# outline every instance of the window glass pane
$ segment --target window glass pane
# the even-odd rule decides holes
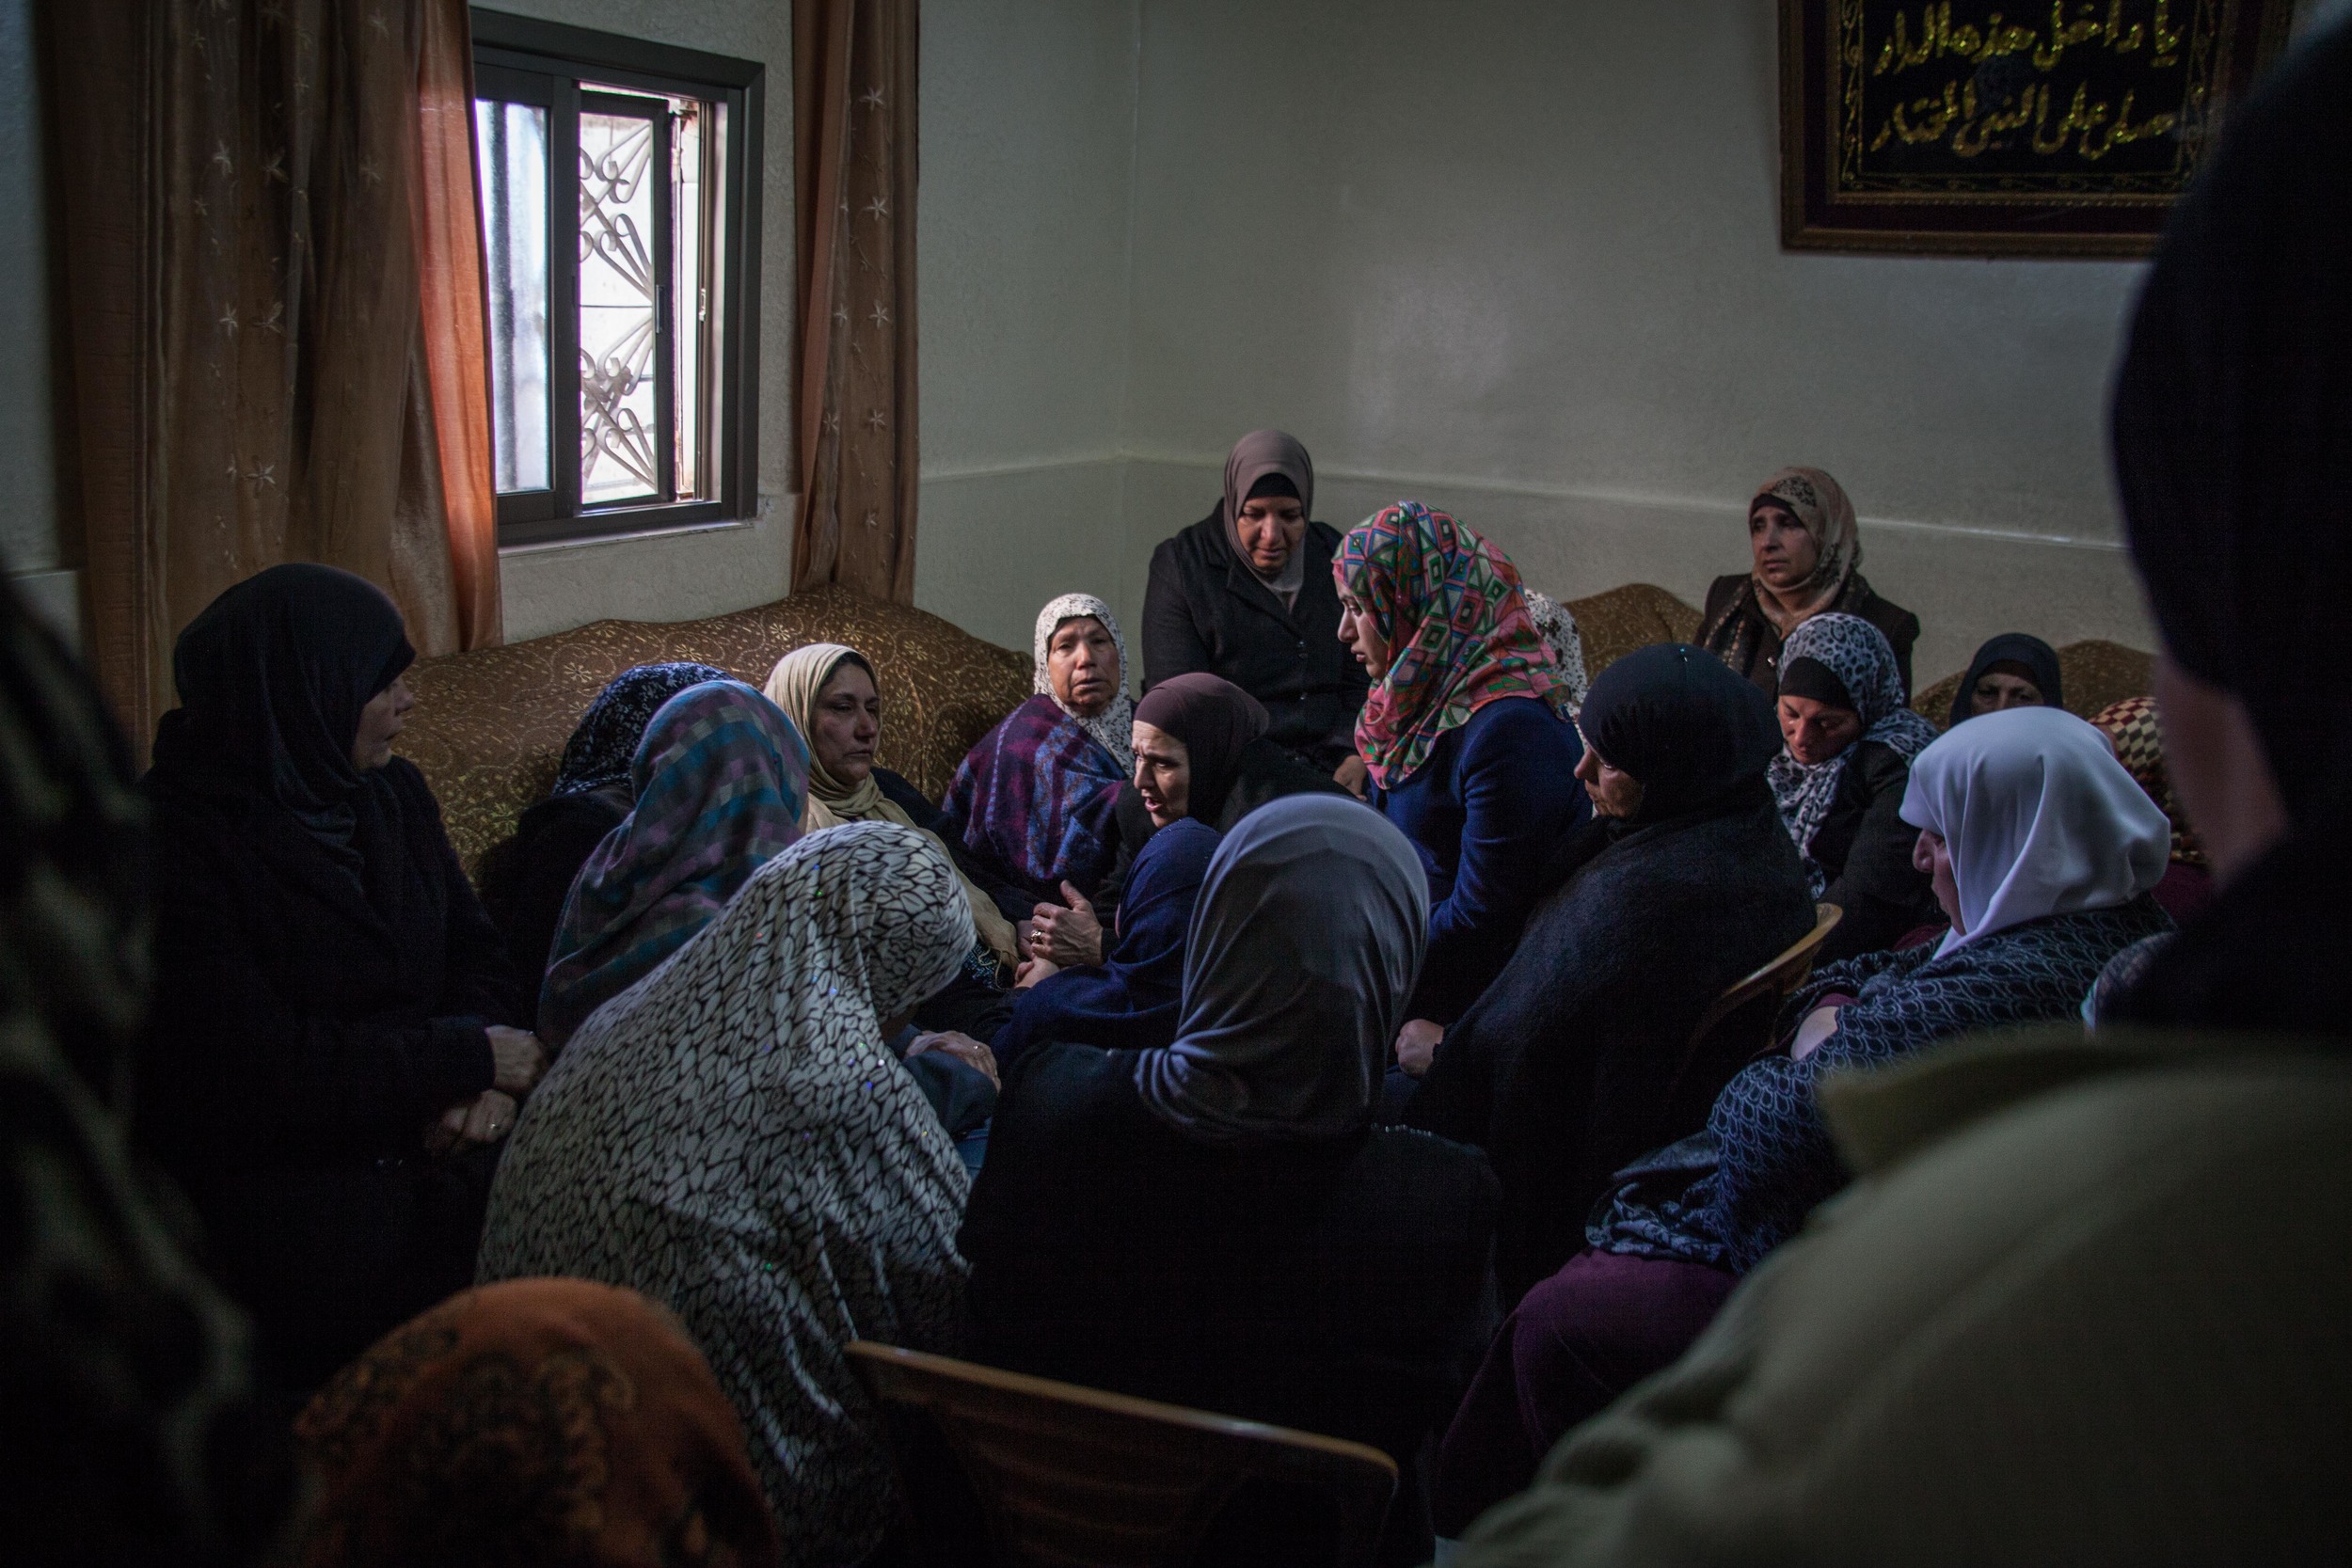
[[[538,105],[476,101],[479,172],[485,250],[496,488],[500,491],[545,490],[550,486],[548,375],[548,111]]]
[[[591,506],[656,496],[659,492],[654,359],[658,342],[656,275],[649,245],[657,242],[652,178],[669,178],[669,169],[653,169],[654,121],[651,118],[583,111],[580,115],[580,326],[582,502]]]

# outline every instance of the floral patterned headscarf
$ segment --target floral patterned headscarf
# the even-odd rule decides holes
[[[1493,700],[1517,695],[1539,697],[1566,717],[1566,694],[1530,611],[1518,573],[1503,552],[1465,525],[1417,501],[1406,500],[1377,513],[1346,533],[1333,562],[1336,584],[1362,603],[1392,654],[1388,673],[1371,690],[1356,724],[1356,744],[1374,782],[1385,790],[1401,784],[1425,761],[1438,738]]]
[[[1755,576],[1751,579],[1759,610],[1786,638],[1804,620],[1828,609],[1843,591],[1860,562],[1861,549],[1854,507],[1838,483],[1822,469],[1792,466],[1777,471],[1757,489],[1748,508],[1751,517],[1760,506],[1776,505],[1793,514],[1811,539],[1818,554],[1815,568],[1803,581],[1787,591],[1774,591]]]

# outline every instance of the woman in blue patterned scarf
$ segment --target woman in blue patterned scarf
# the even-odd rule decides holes
[[[807,788],[809,750],[790,720],[765,695],[727,679],[693,687],[666,702],[646,728],[630,766],[636,806],[582,866],[559,924],[540,1000],[541,1038],[556,1051],[597,1006],[649,974],[711,920],[755,870],[800,837]]]
[[[1910,863],[1914,833],[1899,817],[1909,767],[1938,732],[1908,706],[1894,652],[1876,626],[1855,615],[1827,612],[1804,621],[1789,636],[1781,657],[1777,707],[1785,746],[1767,776],[1817,899],[1839,906],[1844,917],[1820,954],[1824,962],[1888,947],[1907,932],[1937,918],[1928,880]]]

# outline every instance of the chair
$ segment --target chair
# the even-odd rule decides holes
[[[1703,1122],[1720,1087],[1743,1063],[1773,1044],[1771,1032],[1784,1004],[1808,978],[1820,945],[1842,920],[1840,906],[1818,903],[1815,927],[1786,950],[1724,991],[1701,1016],[1693,1029],[1668,1099],[1681,1126]]]
[[[1313,1559],[1351,1566],[1370,1560],[1398,1478],[1388,1456],[1362,1445],[1169,1405],[865,1341],[848,1345],[850,1364],[882,1412],[911,1507],[915,1560],[1004,1568],[1178,1568],[1212,1560],[1202,1548],[1225,1537],[1233,1525],[1219,1516],[1242,1490],[1289,1503],[1288,1516],[1312,1524]]]

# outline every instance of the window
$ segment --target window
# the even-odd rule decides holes
[[[476,69],[475,137],[487,291],[494,466],[502,545],[696,524],[748,515],[755,499],[756,277],[762,66],[477,8],[472,14]]]

